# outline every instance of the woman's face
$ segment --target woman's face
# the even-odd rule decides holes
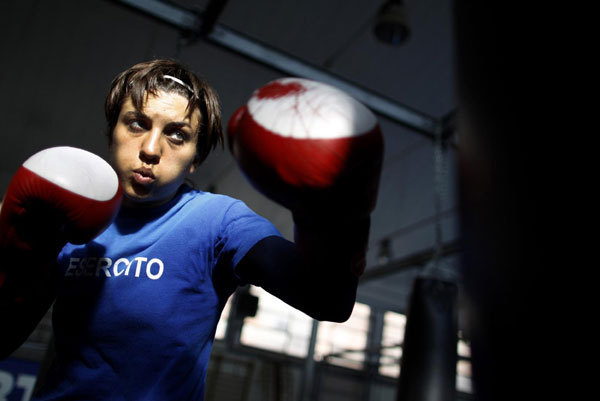
[[[119,177],[125,197],[123,202],[128,205],[153,206],[167,202],[174,196],[187,174],[193,172],[195,167],[194,162],[196,156],[197,132],[200,116],[198,109],[189,115],[187,108],[188,99],[176,93],[160,91],[155,95],[149,94],[146,98],[140,113],[136,110],[130,98],[125,99],[112,134],[112,142],[110,149],[113,165]]]

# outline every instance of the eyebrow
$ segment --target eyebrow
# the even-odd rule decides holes
[[[190,124],[186,122],[171,122],[167,124],[166,123],[166,127],[172,128],[173,127],[178,128],[185,127],[192,128]]]
[[[124,113],[123,116],[124,117],[128,118],[135,117],[137,118],[150,120],[150,117],[138,111],[134,110],[135,111],[129,111]]]

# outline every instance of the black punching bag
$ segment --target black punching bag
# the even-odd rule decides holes
[[[415,280],[409,303],[397,395],[397,401],[455,401],[456,360],[458,321],[457,302],[458,290],[456,284],[434,278],[419,277]]]
[[[569,372],[586,372],[575,363],[560,364],[557,359],[565,355],[579,355],[570,347],[582,341],[567,341],[566,333],[582,334],[565,320],[582,309],[583,302],[568,310],[563,309],[573,297],[566,290],[569,276],[582,281],[577,256],[596,250],[583,246],[571,249],[571,238],[581,238],[569,225],[571,221],[589,221],[577,215],[578,211],[589,211],[575,191],[582,169],[576,173],[568,154],[573,138],[584,138],[588,134],[570,126],[563,131],[563,120],[572,118],[566,114],[566,105],[577,102],[576,98],[561,96],[562,79],[574,71],[563,71],[561,62],[580,67],[564,54],[564,48],[578,42],[558,20],[580,21],[565,17],[561,8],[529,2],[513,3],[455,0],[456,73],[459,104],[458,125],[460,139],[458,156],[463,264],[462,285],[466,326],[471,344],[473,387],[476,400],[485,401],[564,399],[580,399],[570,393],[566,398],[558,395],[558,388],[569,382],[562,376]],[[566,133],[564,141],[556,141],[556,131]],[[552,270],[555,266],[566,267],[563,275]],[[576,82],[565,79],[566,85],[577,87]],[[569,391],[575,391],[579,385],[569,385]],[[562,15],[548,15],[550,10]]]

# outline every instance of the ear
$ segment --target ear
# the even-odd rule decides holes
[[[188,172],[191,174],[195,171],[197,166],[200,164],[199,161],[198,156],[196,155],[193,160],[188,169]]]

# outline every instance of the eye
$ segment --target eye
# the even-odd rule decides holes
[[[142,121],[134,119],[126,122],[126,124],[129,129],[130,130],[134,132],[138,132],[142,131],[146,129],[145,125]]]
[[[181,131],[176,130],[174,131],[168,132],[166,135],[171,142],[178,145],[182,144],[187,140],[188,136],[186,133]]]

